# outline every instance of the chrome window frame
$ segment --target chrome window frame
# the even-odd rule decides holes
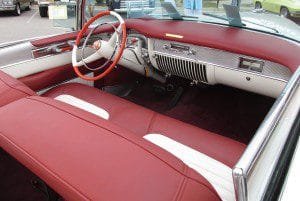
[[[258,129],[255,135],[248,146],[240,159],[233,169],[233,178],[235,189],[236,196],[237,200],[242,201],[248,201],[249,199],[247,181],[248,181],[252,171],[255,169],[259,158],[265,150],[266,146],[269,142],[270,139],[273,134],[274,130],[281,118],[294,95],[300,84],[300,66],[298,68],[289,81],[281,94],[277,99],[269,112],[263,122]],[[287,140],[291,126],[285,133],[281,133],[284,137],[285,140],[280,143],[284,144]],[[275,167],[276,163],[274,165],[270,165],[269,171],[274,172]],[[262,192],[266,192],[268,185],[265,185]],[[279,160],[280,154],[276,154],[276,160]],[[282,149],[276,151],[281,153],[283,149],[283,146]],[[268,179],[267,184],[270,182],[270,178],[266,178]],[[292,120],[295,121],[296,117],[295,115]],[[295,113],[299,113],[299,107],[297,112],[296,110]],[[261,198],[263,198],[263,194]]]

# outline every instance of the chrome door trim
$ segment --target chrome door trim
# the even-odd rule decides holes
[[[294,94],[299,86],[300,80],[300,66],[298,68],[289,81],[283,91],[277,99],[253,138],[247,147],[241,158],[235,166],[233,170],[233,177],[235,189],[236,196],[237,200],[242,201],[247,201],[248,197],[247,180],[256,164],[259,157],[264,150],[269,140],[273,133],[274,129],[281,117]],[[287,131],[286,136],[289,135]]]

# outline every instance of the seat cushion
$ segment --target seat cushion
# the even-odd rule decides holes
[[[90,104],[103,110],[109,114],[108,120],[116,124],[133,132],[141,137],[151,133],[161,134],[184,144],[219,161],[232,168],[236,163],[243,152],[246,146],[243,144],[226,137],[221,136],[216,134],[180,121],[174,119],[160,114],[128,101],[95,88],[76,83],[67,84],[61,85],[49,91],[42,96],[44,96],[53,98],[62,97],[62,95],[67,95],[86,102],[81,106],[84,108],[89,107],[85,104]]]
[[[21,82],[7,74],[0,70],[0,107],[14,101],[27,96],[33,95],[36,93],[29,88]]]
[[[123,99],[94,88],[80,84],[73,83],[59,86],[47,92],[44,96],[50,97],[74,106],[89,112],[130,131],[139,137],[149,141],[170,153],[182,161],[188,166],[206,178],[215,189],[222,200],[235,200],[232,176],[232,168],[236,163],[245,149],[246,145],[233,140],[191,125],[160,114]]]
[[[52,99],[35,96],[21,99],[0,108],[0,146],[43,180],[67,200],[105,200],[116,201],[120,200],[143,201],[151,200],[164,201],[172,200],[193,201],[216,201],[221,199],[207,180],[172,155],[127,130],[117,126],[111,122],[74,107]]]

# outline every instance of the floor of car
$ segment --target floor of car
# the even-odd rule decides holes
[[[33,187],[32,182],[37,180],[38,178],[26,168],[0,148],[0,176],[1,180],[0,185],[0,200],[15,201],[42,201],[47,199],[42,192],[37,190]]]
[[[211,86],[203,86],[197,87],[184,84],[175,86],[175,90],[165,91],[163,87],[156,82],[149,79],[130,86],[130,94],[122,89],[122,97],[130,101],[171,117],[182,121],[236,140],[246,144],[248,144],[274,102],[275,99],[221,85]],[[180,96],[177,89],[184,91],[176,105],[172,107],[172,100],[174,103],[174,96]]]

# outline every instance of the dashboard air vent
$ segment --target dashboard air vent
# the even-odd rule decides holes
[[[193,61],[176,58],[171,57],[163,55],[156,54],[155,58],[159,69],[167,73],[168,73],[189,79],[198,81],[203,82],[207,82],[206,68],[206,64],[201,64]]]

